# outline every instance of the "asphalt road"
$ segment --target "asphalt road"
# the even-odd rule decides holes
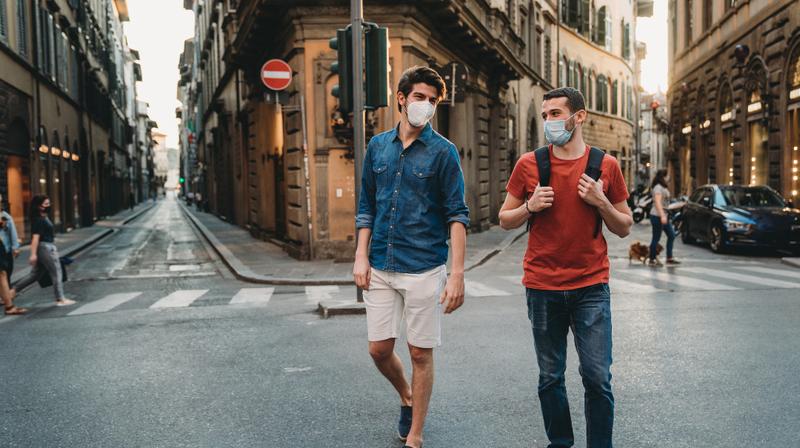
[[[65,291],[81,303],[69,308],[53,308],[51,291],[34,287],[20,295],[19,304],[34,307],[30,316],[0,319],[0,379],[0,447],[401,447],[394,437],[398,401],[372,365],[366,350],[366,331],[363,315],[322,320],[313,312],[320,297],[354,297],[352,287],[257,286],[236,281],[205,246],[169,199],[78,257]],[[676,246],[685,263],[679,269],[653,269],[627,262],[627,241],[611,240],[614,340],[615,444],[620,447],[796,447],[800,438],[800,349],[800,271],[780,264],[775,257],[764,255],[712,255],[706,248]],[[467,274],[468,299],[461,310],[445,319],[444,346],[436,352],[436,383],[426,433],[425,447],[545,447],[546,443],[536,390],[537,373],[520,276],[524,240]],[[581,383],[572,346],[566,378],[578,446],[585,446]],[[649,229],[640,225],[633,238],[646,239]]]

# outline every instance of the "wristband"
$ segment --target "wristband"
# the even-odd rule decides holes
[[[526,211],[530,214],[534,214],[535,212],[529,209],[528,205],[528,201],[526,199],[525,204]]]

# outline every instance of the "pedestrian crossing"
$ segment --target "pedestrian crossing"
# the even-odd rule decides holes
[[[94,300],[78,295],[78,307],[60,308],[52,313],[61,316],[81,316],[121,310],[146,309],[157,311],[204,306],[283,306],[287,304],[313,310],[320,301],[332,299],[355,300],[356,292],[354,286],[323,285],[319,286],[300,286],[238,287],[230,285],[213,289],[180,289],[172,291],[128,291],[111,293]],[[613,294],[650,294],[670,292],[763,290],[780,289],[800,289],[800,271],[755,264],[732,264],[720,269],[711,267],[687,265],[670,269],[633,265],[626,267],[612,266],[610,285]],[[471,271],[465,280],[465,294],[467,298],[481,299],[500,298],[521,298],[524,293],[520,275],[505,275],[493,276]],[[15,320],[12,316],[0,316],[0,325]],[[37,308],[50,308],[52,303],[41,304]]]

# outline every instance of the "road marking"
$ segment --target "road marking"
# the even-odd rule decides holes
[[[493,288],[482,283],[472,280],[464,280],[465,286],[465,293],[467,296],[476,297],[503,296],[509,296],[513,294],[499,289]]]
[[[209,290],[206,289],[202,290],[181,290],[173,292],[150,306],[151,309],[186,307],[192,304],[196,299],[205,294]]]
[[[612,291],[616,289],[622,292],[660,292],[665,291],[649,284],[632,282],[620,279],[621,278],[611,277],[610,280],[610,287]]]
[[[201,266],[197,264],[176,264],[169,266],[169,271],[174,272],[196,271],[200,270]]]
[[[690,268],[684,268],[680,270],[702,274],[704,274],[716,277],[752,283],[761,286],[770,286],[778,288],[800,288],[800,283],[791,282],[767,278],[760,276],[749,275],[736,272],[724,271],[717,270],[699,267],[694,267]]]
[[[664,282],[692,288],[700,290],[740,290],[743,288],[734,287],[722,284],[694,278],[681,276],[659,272],[649,269],[623,269],[621,272],[651,279],[659,280]]]
[[[117,293],[108,295],[96,301],[84,305],[68,314],[68,316],[73,316],[106,312],[141,295],[143,292],[132,292],[130,293]]]
[[[229,304],[259,304],[266,305],[271,298],[274,292],[274,287],[267,287],[265,288],[242,288],[234,295]]]
[[[6,316],[0,317],[0,324],[8,323],[13,321],[22,316],[19,315],[9,315],[11,316]]]
[[[776,269],[763,267],[751,266],[743,267],[745,266],[735,266],[736,269],[744,270],[754,272],[765,274],[768,274],[776,276],[785,277],[796,280],[800,279],[800,272],[796,271],[792,271],[783,269]]]
[[[332,296],[339,293],[339,286],[335,285],[326,285],[324,286],[306,286],[306,292],[307,300],[313,303],[317,303],[323,300],[326,300],[334,298]]]

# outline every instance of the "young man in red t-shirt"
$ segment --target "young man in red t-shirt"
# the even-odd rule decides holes
[[[532,326],[539,373],[538,392],[550,448],[572,447],[574,439],[565,385],[567,334],[572,328],[585,390],[585,406],[588,448],[612,448],[614,400],[611,388],[612,335],[607,245],[602,231],[597,231],[599,218],[612,233],[622,237],[628,236],[633,222],[626,201],[629,194],[616,158],[606,155],[602,158],[600,178],[596,181],[585,174],[591,148],[584,142],[581,130],[587,119],[584,97],[577,89],[567,87],[553,90],[545,94],[542,109],[545,137],[549,143],[550,177],[549,186],[539,186],[539,172],[534,152],[525,153],[517,163],[507,186],[508,194],[499,214],[501,226],[506,229],[518,228],[532,219],[527,248],[523,263],[529,317]]]

